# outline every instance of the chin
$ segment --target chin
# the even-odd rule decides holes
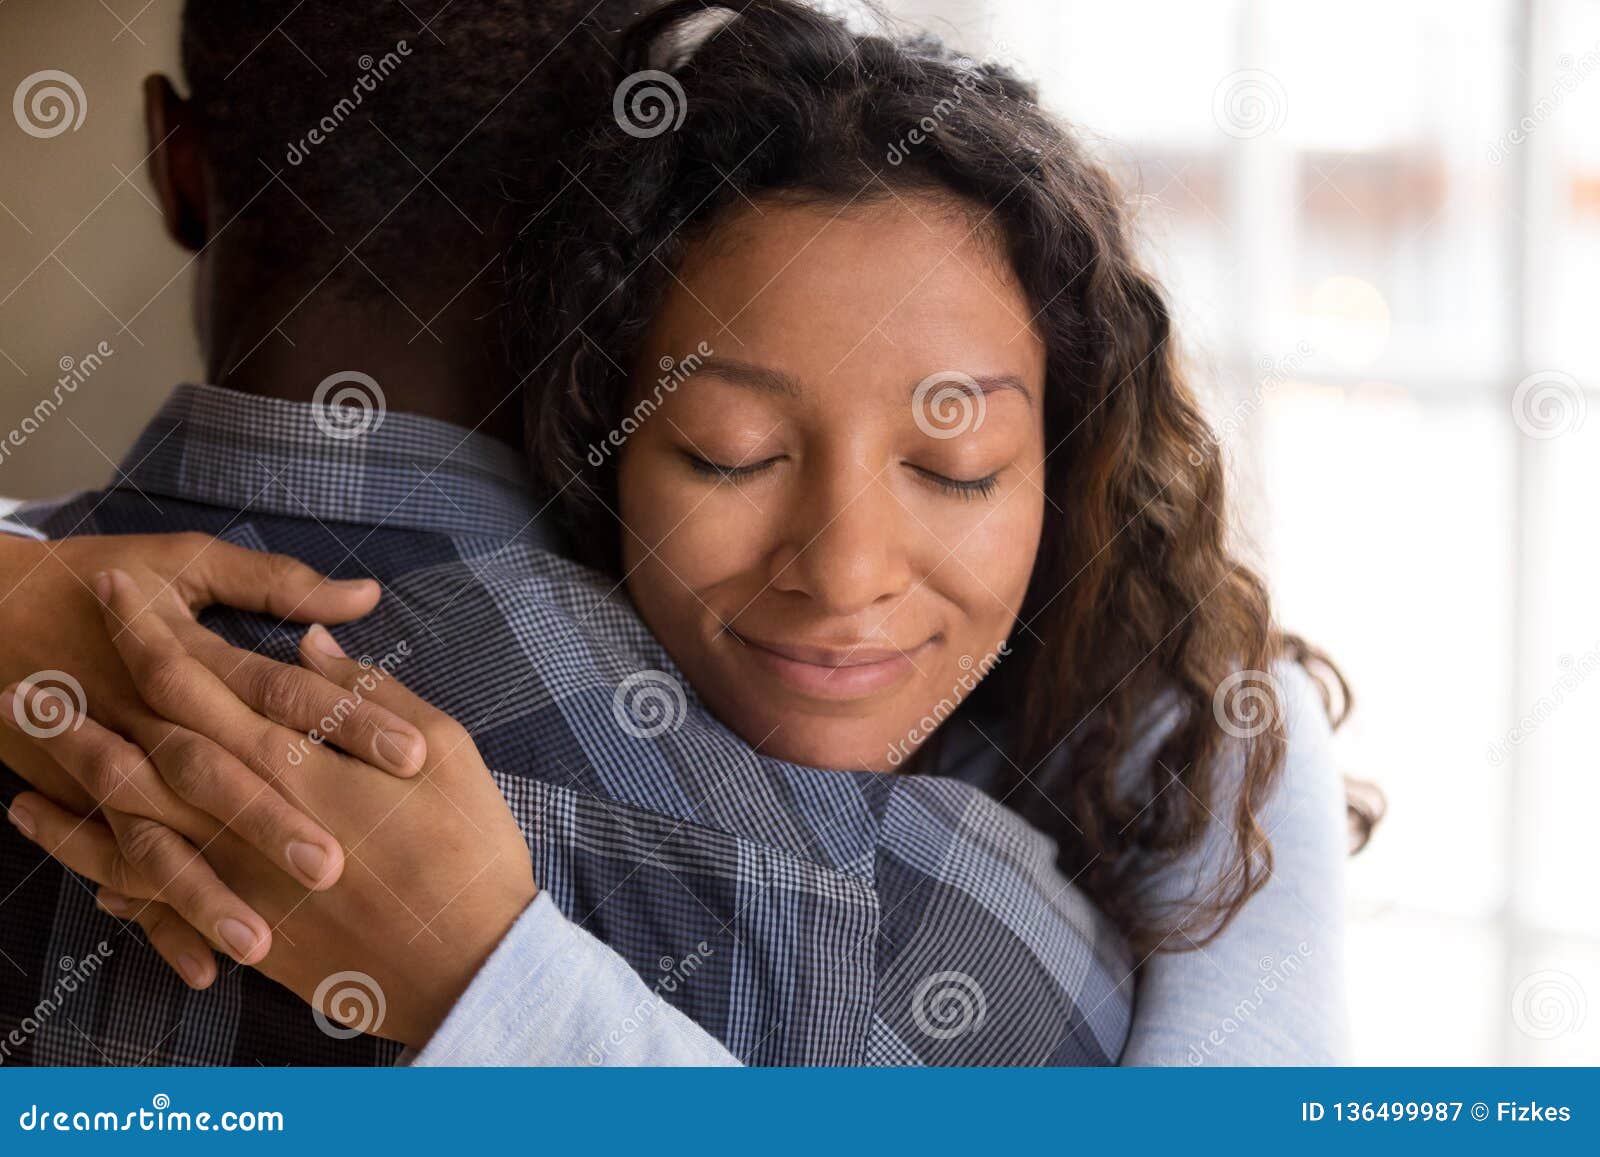
[[[908,760],[891,753],[892,740],[879,734],[880,728],[856,738],[837,720],[808,721],[800,726],[780,724],[743,736],[764,755],[799,765],[827,770],[891,772],[905,765]],[[761,737],[767,732],[771,732],[765,740]]]

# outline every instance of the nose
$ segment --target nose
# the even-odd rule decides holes
[[[805,595],[831,616],[850,616],[906,594],[913,581],[905,524],[910,516],[895,500],[885,483],[865,470],[846,470],[804,488],[791,510],[781,542],[770,558],[770,584],[774,590]]]

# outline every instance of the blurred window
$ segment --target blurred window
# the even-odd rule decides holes
[[[1150,263],[1166,280],[1199,387],[1228,430],[1245,551],[1269,572],[1283,624],[1329,649],[1355,685],[1358,710],[1339,746],[1349,771],[1381,782],[1391,814],[1374,846],[1351,864],[1353,1037],[1361,1063],[1560,1063],[1600,1054],[1600,1009],[1581,1026],[1585,982],[1600,1000],[1600,842],[1591,830],[1600,805],[1594,736],[1600,713],[1600,411],[1592,390],[1600,373],[1600,5],[1579,0],[1352,0],[1333,6],[1251,0],[1085,2],[1081,0],[907,0],[896,7],[977,55],[1009,61],[1040,82],[1045,103],[1080,129],[1133,194]],[[1547,1032],[1548,1016],[1566,1017],[1566,1032]]]

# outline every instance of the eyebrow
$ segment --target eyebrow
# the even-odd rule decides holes
[[[744,386],[763,393],[797,397],[803,392],[799,381],[782,371],[734,359],[722,357],[713,357],[702,360],[694,373],[713,376],[732,384]]]
[[[1034,400],[1031,392],[1018,376],[1011,374],[999,375],[964,375],[977,385],[980,394],[985,395],[1004,390],[1012,390],[1020,393],[1031,406]],[[958,378],[952,377],[951,384],[960,386],[965,384]],[[922,385],[920,381],[912,386],[911,392],[915,397],[915,391]]]
[[[804,391],[798,379],[782,371],[731,358],[713,357],[701,361],[694,372],[716,377],[732,384],[747,387],[762,393],[798,398]],[[992,375],[961,375],[975,382],[980,393],[986,395],[1004,390],[1012,390],[1022,395],[1031,405],[1034,401],[1032,393],[1018,376],[1011,374]],[[916,390],[927,377],[911,384],[908,392],[914,396]],[[952,384],[960,386],[962,379],[952,376]]]

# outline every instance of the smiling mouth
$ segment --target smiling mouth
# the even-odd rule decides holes
[[[728,629],[743,646],[742,653],[786,687],[805,697],[844,702],[869,697],[901,682],[917,670],[914,659],[938,641],[937,634],[908,649],[866,641],[851,645],[816,645],[759,641]]]

